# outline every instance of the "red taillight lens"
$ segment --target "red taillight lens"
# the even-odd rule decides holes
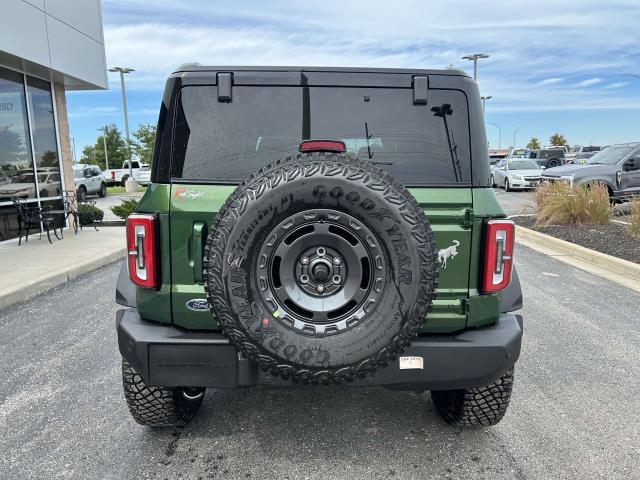
[[[505,288],[510,283],[513,258],[515,231],[515,227],[513,222],[509,220],[490,220],[485,224],[484,265],[481,286],[482,293],[492,293],[497,292]]]
[[[153,215],[137,214],[132,214],[127,219],[127,242],[128,264],[129,275],[134,284],[146,288],[157,288],[157,282],[156,235],[156,219]]]
[[[116,175],[115,171],[112,171],[111,174],[112,180],[115,180]]]
[[[300,143],[299,150],[301,152],[324,151],[341,153],[346,151],[346,147],[345,143],[341,141],[325,140],[307,140]]]

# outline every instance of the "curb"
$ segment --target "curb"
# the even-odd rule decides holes
[[[33,283],[8,293],[0,295],[0,309],[28,300],[52,288],[68,282],[83,274],[91,272],[109,264],[113,263],[126,257],[126,249],[122,249],[105,255],[100,258],[95,259],[73,267],[63,272],[52,272]]]
[[[551,256],[557,256],[558,259],[596,275],[626,286],[640,292],[640,264],[621,259],[575,244],[517,225],[516,230],[516,242]]]

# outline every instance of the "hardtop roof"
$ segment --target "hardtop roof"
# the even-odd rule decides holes
[[[298,66],[207,66],[194,63],[187,63],[177,67],[173,73],[190,72],[199,72],[246,71],[257,72],[261,71],[270,72],[324,72],[347,73],[366,73],[389,74],[404,74],[431,75],[468,76],[464,71],[457,69],[417,69],[395,68],[344,67],[320,67]]]

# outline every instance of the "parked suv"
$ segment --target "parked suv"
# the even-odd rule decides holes
[[[623,199],[640,195],[640,142],[614,145],[605,148],[586,160],[583,164],[571,165],[545,170],[543,174],[543,180],[550,181],[564,181],[574,185],[606,184],[612,199]]]
[[[551,148],[547,149],[536,149],[528,151],[523,157],[535,160],[538,165],[545,168],[553,168],[566,164],[564,149],[558,148],[556,149]]]
[[[81,201],[85,201],[88,195],[97,195],[101,197],[106,197],[107,193],[106,179],[101,169],[96,165],[74,165],[73,170],[75,185],[78,199]]]
[[[326,68],[229,68],[186,66],[173,73],[167,82],[160,111],[150,185],[127,224],[128,259],[117,282],[116,300],[127,308],[118,311],[116,321],[125,397],[134,420],[152,427],[184,424],[198,411],[206,387],[239,388],[257,385],[334,384],[349,386],[383,385],[396,390],[430,391],[437,411],[452,425],[489,426],[501,420],[509,404],[522,335],[522,317],[511,313],[522,306],[520,286],[513,263],[514,225],[504,215],[489,184],[489,161],[480,98],[476,83],[459,71]]]

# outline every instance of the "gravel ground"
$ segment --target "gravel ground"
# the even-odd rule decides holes
[[[123,398],[114,324],[113,290],[119,266],[114,264],[82,277],[20,305],[0,311],[0,477],[4,479],[244,479],[426,479],[600,479],[637,478],[640,461],[640,373],[639,294],[518,245],[516,261],[524,291],[525,336],[510,409],[502,423],[493,428],[465,431],[449,428],[439,419],[428,396],[392,392],[382,388],[301,387],[289,389],[208,390],[200,415],[184,429],[152,430],[137,425],[130,417]]]
[[[640,264],[640,240],[628,235],[625,224],[608,223],[603,225],[554,225],[547,227],[535,227],[535,230],[560,239],[613,256]],[[535,218],[531,217],[517,217],[513,220],[518,224],[530,228],[534,228]]]

